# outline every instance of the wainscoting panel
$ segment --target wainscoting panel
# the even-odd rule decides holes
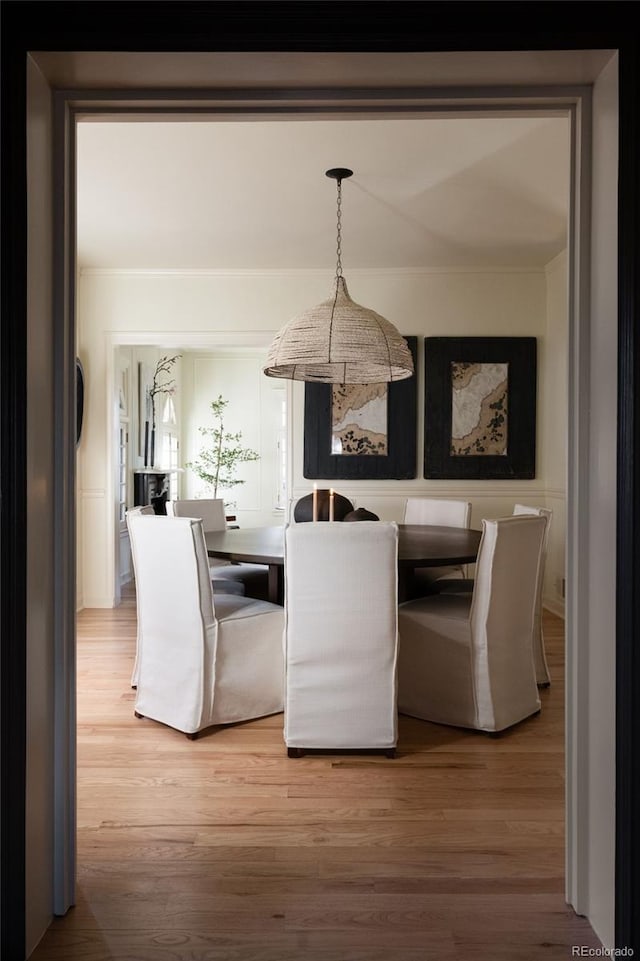
[[[113,606],[114,599],[113,584],[113,509],[107,507],[106,490],[97,488],[81,490],[79,500],[80,521],[82,533],[78,561],[78,579],[82,587],[78,592],[85,608],[109,608]]]

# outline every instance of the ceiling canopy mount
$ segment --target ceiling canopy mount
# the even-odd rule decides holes
[[[328,177],[336,180],[341,181],[350,177],[353,175],[353,171],[348,168],[343,168],[340,167],[336,168],[332,168],[326,171],[325,174]]]

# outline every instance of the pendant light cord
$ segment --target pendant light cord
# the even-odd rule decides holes
[[[343,273],[341,257],[342,248],[341,247],[341,210],[342,196],[341,179],[337,179],[337,241],[336,252],[337,256],[336,271],[336,279],[342,277]]]
[[[331,363],[331,356],[333,327],[333,323],[341,277],[343,276],[341,256],[341,209],[342,193],[341,184],[342,180],[339,176],[336,181],[337,185],[337,203],[336,224],[337,228],[336,251],[337,258],[336,265],[336,278],[334,298],[332,308],[329,328],[328,351],[327,363]],[[346,377],[346,364],[343,373],[343,381]]]

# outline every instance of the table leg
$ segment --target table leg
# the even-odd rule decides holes
[[[409,589],[413,575],[413,569],[409,567],[399,566],[398,569],[398,603],[401,603],[409,599]]]
[[[276,564],[270,564],[268,568],[268,598],[270,602],[282,605],[284,601],[283,576],[284,569],[282,565]]]

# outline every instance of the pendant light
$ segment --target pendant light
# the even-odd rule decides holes
[[[342,181],[354,172],[346,168],[332,168],[325,175],[337,181],[337,258],[334,288],[328,299],[297,316],[281,329],[270,346],[264,371],[267,376],[304,381],[346,384],[382,383],[409,378],[413,373],[413,360],[406,341],[392,324],[374,311],[356,303],[350,298],[342,271],[341,252],[341,219]]]

